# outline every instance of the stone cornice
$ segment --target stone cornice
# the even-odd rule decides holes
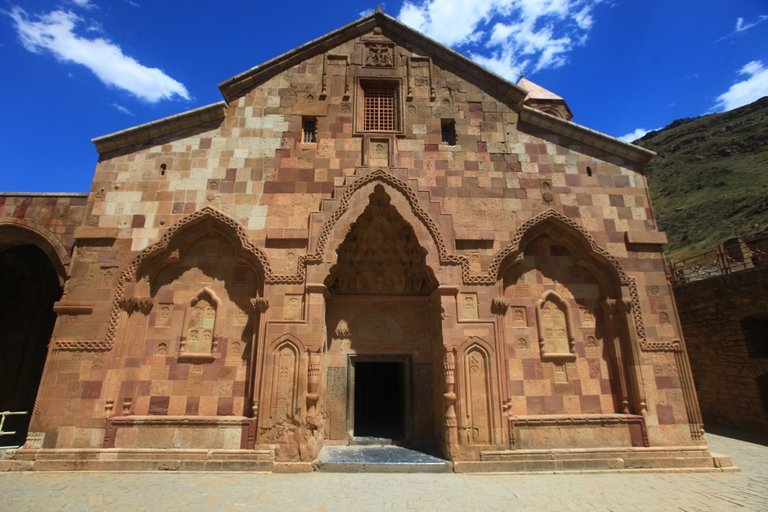
[[[222,102],[212,104],[170,116],[92,139],[100,155],[133,147],[158,138],[224,119],[226,110],[226,103]]]
[[[626,143],[610,136],[583,126],[540,111],[527,106],[522,106],[520,110],[520,121],[546,130],[552,133],[563,136],[595,148],[600,149],[634,163],[644,165],[657,154],[650,150],[632,144]]]

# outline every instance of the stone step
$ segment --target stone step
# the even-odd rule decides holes
[[[348,446],[326,446],[319,452],[316,469],[323,472],[358,473],[447,473],[452,471],[452,464],[445,460],[417,451],[398,446],[352,445]]]
[[[356,436],[358,437],[353,437],[349,444],[352,446],[390,446],[394,443],[391,438],[376,437],[368,436]]]

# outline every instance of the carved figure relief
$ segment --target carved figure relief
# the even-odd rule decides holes
[[[394,46],[386,43],[368,43],[366,46],[365,66],[382,67],[394,67]]]
[[[540,191],[541,189],[542,198],[547,205],[549,205],[553,202],[554,198],[552,191],[551,183],[545,181],[541,183]]]

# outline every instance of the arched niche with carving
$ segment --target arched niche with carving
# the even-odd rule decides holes
[[[213,291],[206,287],[201,290],[189,301],[186,310],[183,334],[179,347],[179,359],[185,359],[202,360],[213,359],[214,355],[218,350],[216,335],[216,328],[217,312],[221,307],[222,302]]]
[[[464,342],[458,349],[459,377],[457,384],[459,399],[458,437],[461,444],[470,445],[488,446],[498,443],[494,433],[498,430],[498,398],[495,384],[497,376],[494,353],[490,344],[481,338],[471,337]]]
[[[142,298],[151,296],[158,305],[166,304],[166,309],[156,308],[172,319],[171,323],[181,322],[181,318],[174,317],[172,311],[187,300],[163,297],[171,283],[186,279],[191,282],[182,291],[178,285],[172,294],[180,291],[188,297],[199,285],[192,287],[192,281],[217,282],[216,293],[226,302],[230,300],[235,302],[240,313],[235,321],[226,323],[238,327],[252,323],[252,309],[250,299],[261,296],[265,280],[273,274],[265,255],[249,241],[246,231],[238,222],[219,211],[207,207],[186,217],[169,228],[158,241],[142,251],[121,274],[117,283],[105,339],[94,348],[107,351],[112,348],[120,331],[122,305],[127,298]],[[199,276],[184,276],[192,269],[199,269]],[[218,252],[211,253],[203,247],[219,246]],[[239,329],[245,333],[249,329]]]
[[[264,414],[260,415],[260,423],[262,427],[268,429],[285,422],[294,423],[300,422],[303,405],[300,401],[306,388],[307,379],[306,374],[306,365],[303,360],[306,353],[305,347],[301,341],[291,334],[286,333],[269,344],[267,348],[266,366],[263,373],[262,392],[262,401]]]
[[[571,318],[570,306],[567,301],[553,291],[547,291],[536,303],[537,327],[541,358],[545,361],[572,361],[576,359],[574,348],[574,328]]]

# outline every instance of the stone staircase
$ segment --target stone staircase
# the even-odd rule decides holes
[[[393,445],[391,439],[364,437],[355,437],[348,446],[324,446],[317,457],[316,470],[323,472],[358,473],[364,472],[371,473],[450,473],[453,468],[451,462],[411,449]]]

